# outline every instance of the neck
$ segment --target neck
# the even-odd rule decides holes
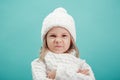
[[[74,50],[72,50],[68,52],[59,52],[57,53],[49,50],[47,51],[53,54],[71,54],[75,56],[76,55],[76,51]]]

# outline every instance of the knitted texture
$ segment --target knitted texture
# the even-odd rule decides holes
[[[77,72],[78,69],[82,68],[82,64],[86,61],[82,60],[80,60],[80,59],[75,57],[73,54],[74,52],[69,53],[71,54],[66,53],[68,54],[57,54],[49,51],[46,56],[45,58],[46,66],[47,64],[47,69],[52,70],[57,70],[57,68],[61,66],[64,67],[68,66],[72,68],[69,68],[75,72]]]
[[[45,63],[42,63],[44,62],[37,60],[39,59],[35,59],[32,63],[32,68],[33,80],[48,80],[46,73],[47,70],[56,70],[56,75],[55,80],[95,80],[94,75],[91,68],[85,61],[75,57],[74,55],[70,54],[57,54],[50,52],[49,51],[45,57]],[[79,69],[89,69],[89,75],[85,75],[81,73],[77,73],[78,68]]]

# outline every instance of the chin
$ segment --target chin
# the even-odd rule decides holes
[[[64,53],[66,51],[60,51],[62,50],[58,51],[52,51],[59,54],[60,53]]]

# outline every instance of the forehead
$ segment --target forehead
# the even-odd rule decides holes
[[[68,30],[62,27],[54,27],[47,32],[49,33],[68,33],[69,34]]]

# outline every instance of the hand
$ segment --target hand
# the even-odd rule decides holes
[[[51,70],[53,71],[47,71],[47,77],[50,79],[55,79],[56,74],[56,70]]]
[[[77,73],[81,73],[87,75],[89,75],[89,70],[87,69],[82,69],[84,70],[79,69],[77,72]]]

